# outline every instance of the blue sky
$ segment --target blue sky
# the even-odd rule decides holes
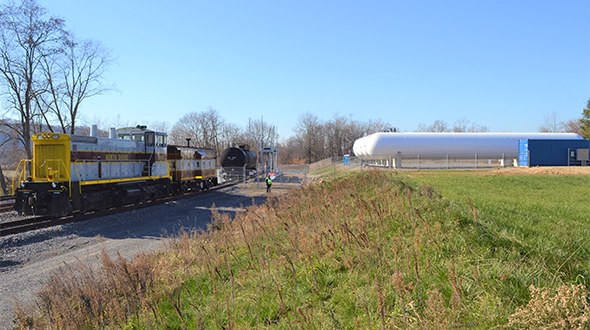
[[[278,127],[281,139],[291,136],[299,115],[310,111],[326,121],[338,114],[362,120],[381,118],[403,131],[414,131],[420,123],[429,124],[438,119],[451,123],[462,117],[489,127],[492,132],[537,131],[546,115],[555,112],[562,121],[580,116],[590,95],[590,6],[588,1],[419,1],[189,1],[37,0],[53,15],[62,17],[78,37],[95,39],[112,49],[117,61],[105,77],[121,91],[87,99],[81,109],[87,118],[101,117],[108,121],[117,116],[133,124],[165,120],[173,124],[189,112],[215,107],[226,121],[246,126],[249,118],[261,118]]]

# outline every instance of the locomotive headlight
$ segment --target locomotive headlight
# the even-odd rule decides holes
[[[57,187],[57,183],[56,182],[52,182],[52,187],[55,188]]]
[[[25,182],[21,181],[20,185],[22,189],[23,188],[25,187]]]
[[[52,137],[54,139],[59,139],[59,135],[57,134],[53,134]]]

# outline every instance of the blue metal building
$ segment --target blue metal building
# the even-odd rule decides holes
[[[588,157],[590,146],[590,140],[581,139],[573,140],[538,140],[527,139],[525,140],[519,140],[519,151],[518,166],[576,166],[589,165]]]

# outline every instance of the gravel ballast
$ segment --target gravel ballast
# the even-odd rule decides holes
[[[177,234],[182,230],[205,229],[210,221],[212,206],[220,213],[229,213],[232,217],[249,206],[263,203],[267,197],[264,186],[246,185],[241,184],[209,192],[189,198],[147,208],[39,230],[21,234],[0,237],[0,248],[2,252],[0,262],[0,329],[12,329],[14,315],[13,310],[15,301],[28,304],[34,301],[35,295],[41,288],[51,273],[60,267],[83,262],[98,264],[102,251],[106,251],[112,258],[119,254],[126,258],[130,258],[142,252],[147,252],[164,248],[166,237]],[[0,215],[0,222],[14,220],[18,217],[14,211]],[[274,190],[272,194],[280,194],[292,187],[273,186]]]

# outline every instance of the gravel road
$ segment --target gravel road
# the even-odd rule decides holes
[[[267,198],[264,185],[240,185],[227,187],[190,198],[130,212],[88,220],[83,222],[59,226],[0,238],[0,329],[13,329],[13,306],[16,299],[22,303],[34,302],[35,295],[52,272],[61,266],[82,262],[96,263],[104,249],[112,258],[119,252],[123,257],[130,258],[139,253],[163,248],[166,236],[176,234],[182,229],[205,228],[210,219],[213,204],[219,212],[233,214],[253,204],[263,203]],[[274,184],[272,194],[280,194],[300,184]],[[16,217],[16,212],[0,214],[0,217]]]

